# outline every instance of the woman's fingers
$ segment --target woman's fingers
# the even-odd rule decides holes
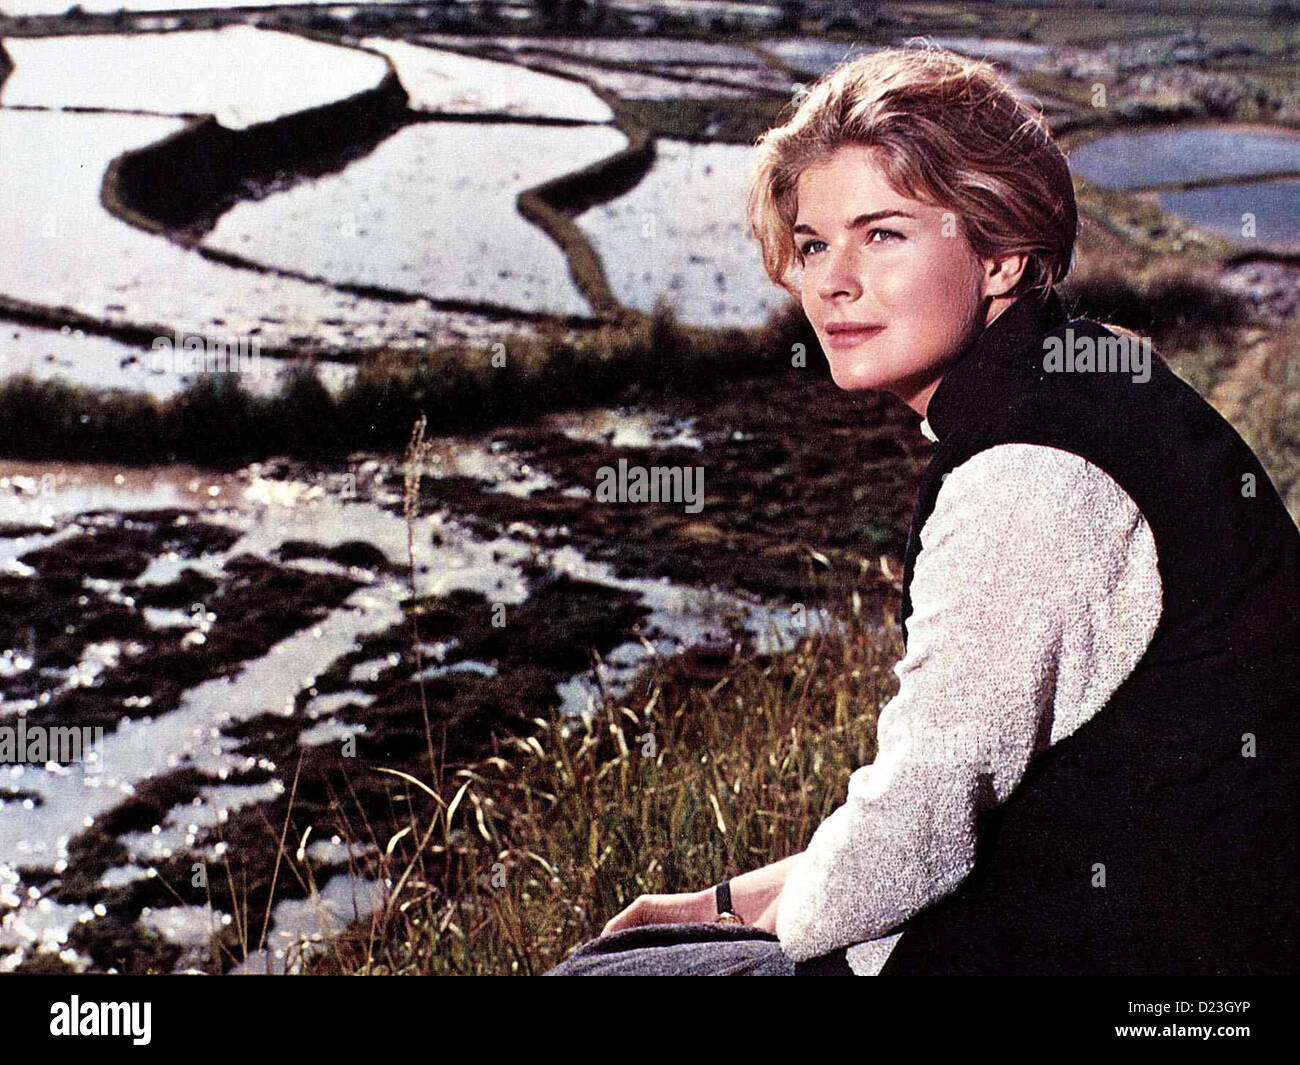
[[[643,901],[648,897],[643,895],[639,897],[631,904],[608,922],[602,931],[602,935],[611,933],[627,927],[632,927],[645,922],[642,916],[643,910]]]
[[[644,894],[639,896],[627,907],[608,922],[602,931],[602,935],[625,928],[654,923],[678,923],[710,919],[710,914],[705,912],[712,906],[712,895],[696,892],[675,894]]]

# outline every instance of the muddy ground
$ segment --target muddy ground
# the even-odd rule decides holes
[[[211,729],[223,749],[221,766],[187,754],[142,777],[42,859],[15,862],[18,882],[0,886],[0,914],[11,914],[0,957],[18,969],[82,968],[134,972],[230,968],[212,961],[201,934],[160,933],[149,914],[233,912],[224,864],[236,870],[237,894],[259,916],[266,903],[296,771],[290,841],[311,826],[317,841],[340,831],[340,809],[351,824],[399,825],[421,793],[374,768],[393,767],[427,779],[428,760],[418,671],[436,739],[452,762],[491,755],[505,736],[526,734],[559,703],[557,688],[591,668],[593,657],[659,632],[645,595],[547,563],[568,551],[620,578],[736,593],[745,603],[812,605],[811,575],[831,568],[854,577],[868,602],[886,611],[897,603],[897,576],[917,479],[930,453],[913,413],[890,397],[845,395],[819,370],[792,369],[779,376],[724,383],[703,396],[645,398],[642,438],[617,443],[600,434],[621,412],[568,412],[470,439],[436,439],[419,490],[417,533],[415,589],[393,529],[370,542],[365,507],[403,515],[401,457],[357,455],[341,470],[280,459],[212,482],[225,507],[248,485],[292,485],[358,514],[355,532],[318,541],[294,531],[254,541],[270,549],[238,550],[245,530],[215,503],[126,510],[102,508],[0,529],[0,544],[65,532],[62,538],[22,553],[0,578],[0,648],[11,666],[0,675],[0,722],[25,709],[28,724],[100,726],[110,735],[134,719],[150,736],[206,682],[231,677],[232,716]],[[318,634],[370,588],[406,586],[400,614],[360,634],[284,701],[240,684],[242,674],[288,639]],[[681,503],[599,503],[591,498],[600,468],[622,459],[635,466],[703,466],[706,506],[694,515]],[[451,530],[472,533],[523,582],[523,596],[457,587],[438,593]],[[725,620],[686,656],[702,679],[714,677],[745,630]],[[38,772],[0,780],[5,818],[37,817],[44,802]],[[257,798],[200,815],[162,852],[142,859],[138,838],[167,833],[232,787]],[[504,472],[458,472],[457,450],[502,458]],[[314,861],[318,883],[347,866],[347,849],[334,848]],[[306,885],[281,871],[274,897],[302,898]],[[159,558],[174,558],[165,580],[140,580]],[[323,743],[303,739],[325,719],[334,733]],[[192,887],[195,862],[207,863],[208,886]],[[233,927],[221,934],[238,957]],[[328,718],[309,711],[329,703]]]

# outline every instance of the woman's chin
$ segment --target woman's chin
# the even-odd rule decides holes
[[[889,379],[870,366],[843,360],[832,357],[829,361],[832,379],[839,388],[846,391],[881,390],[887,389]]]

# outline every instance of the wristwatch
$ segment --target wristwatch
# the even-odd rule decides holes
[[[729,880],[724,880],[715,888],[716,903],[718,914],[715,919],[717,923],[736,924],[745,924],[744,920],[733,911]]]

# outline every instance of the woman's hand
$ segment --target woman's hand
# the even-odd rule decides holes
[[[699,891],[674,894],[644,894],[604,925],[601,935],[636,926],[659,923],[712,922],[717,918],[716,885]],[[800,853],[730,879],[733,911],[752,926],[775,934],[776,917],[783,884]]]
[[[639,896],[627,907],[605,924],[602,935],[628,928],[651,924],[711,921],[716,918],[716,906],[714,888],[709,888],[702,891],[672,894],[644,894]]]

